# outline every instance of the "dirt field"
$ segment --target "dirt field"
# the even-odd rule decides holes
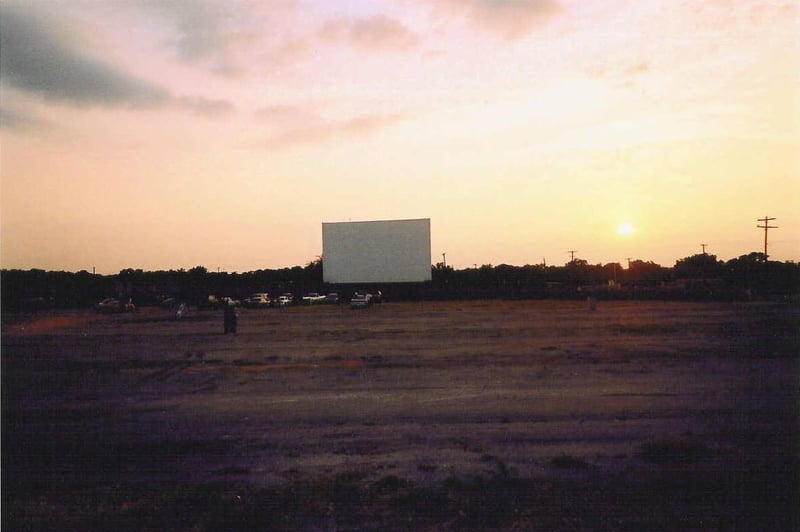
[[[134,314],[100,315],[87,311],[4,316],[2,331],[2,512],[4,529],[355,530],[555,529],[740,530],[798,530],[800,466],[800,309],[788,305],[637,302],[601,302],[593,313],[584,302],[515,301],[387,303],[363,311],[334,306],[240,310],[238,334],[222,335],[222,311],[199,311],[180,321],[161,309],[143,309]]]

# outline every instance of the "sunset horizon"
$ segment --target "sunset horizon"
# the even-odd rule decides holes
[[[706,252],[724,261],[764,250],[762,219],[769,219],[769,260],[800,261],[800,6],[792,1],[714,3],[527,1],[516,2],[387,0],[379,2],[124,2],[98,3],[80,0],[68,3],[0,1],[0,267],[115,274],[127,267],[152,271],[204,267],[211,271],[243,272],[305,265],[321,256],[323,222],[430,218],[432,260],[460,269],[484,265],[566,264],[572,255],[593,265],[648,260],[669,268],[682,258]]]

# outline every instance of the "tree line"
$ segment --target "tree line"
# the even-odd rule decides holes
[[[505,298],[582,298],[591,295],[603,299],[619,298],[743,300],[755,298],[797,300],[800,295],[800,265],[793,262],[766,261],[761,253],[754,252],[724,262],[709,254],[699,254],[680,259],[670,268],[649,261],[633,260],[625,268],[621,263],[593,264],[577,258],[561,266],[529,265],[485,265],[462,269],[455,269],[442,263],[432,265],[432,281],[425,283],[371,285],[364,286],[332,285],[323,282],[323,258],[316,259],[303,266],[259,270],[242,273],[213,272],[200,265],[187,270],[151,271],[129,268],[112,275],[96,275],[86,271],[2,270],[0,276],[3,311],[56,307],[61,308],[87,307],[106,297],[130,298],[138,305],[156,305],[168,298],[179,299],[193,305],[203,306],[211,295],[242,298],[253,292],[268,292],[272,297],[287,292],[299,297],[309,292],[340,292],[345,299],[356,289],[381,290],[390,300]]]

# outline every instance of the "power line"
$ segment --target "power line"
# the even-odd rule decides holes
[[[764,256],[763,258],[765,262],[768,260],[767,246],[768,244],[768,229],[773,228],[778,228],[777,226],[773,226],[769,225],[769,222],[777,218],[765,216],[765,218],[756,220],[765,224],[756,226],[764,229]]]

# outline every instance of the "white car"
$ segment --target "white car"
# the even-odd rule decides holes
[[[247,307],[254,308],[264,308],[270,305],[269,293],[253,293],[247,298],[243,300],[242,304]]]
[[[326,301],[326,296],[320,294],[315,292],[312,292],[303,297],[302,300],[303,304],[307,305],[311,305],[323,303]]]
[[[292,305],[293,301],[293,296],[290,294],[281,294],[276,301],[276,305],[279,307],[283,307]]]
[[[130,299],[126,303],[116,298],[107,298],[95,304],[94,309],[99,313],[105,313],[128,312],[135,310],[135,306]]]

